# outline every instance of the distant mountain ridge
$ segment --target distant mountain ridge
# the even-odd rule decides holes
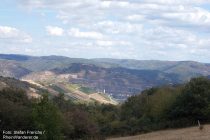
[[[97,91],[104,91],[118,98],[125,98],[131,95],[136,94],[147,88],[149,88],[153,86],[157,86],[165,84],[173,84],[182,83],[188,81],[191,77],[206,76],[210,75],[210,64],[202,63],[191,61],[170,61],[148,60],[117,59],[110,59],[106,58],[94,59],[72,58],[61,56],[30,56],[24,55],[4,54],[0,54],[0,76],[13,77],[19,79],[26,77],[30,80],[35,78],[32,77],[39,77],[40,71],[42,75],[42,78],[47,76],[45,72],[49,71],[56,75],[61,77],[66,74],[70,76],[64,81],[71,83],[78,84],[92,88]],[[40,78],[38,81],[42,81]],[[44,79],[48,80],[47,78]]]
[[[0,59],[12,60],[19,61],[24,61],[29,59],[33,57],[25,55],[11,54],[0,54]]]

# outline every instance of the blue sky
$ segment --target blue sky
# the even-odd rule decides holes
[[[153,59],[158,60],[191,60],[210,63],[210,0],[2,0],[0,6],[0,53],[38,55],[58,55],[81,58],[115,58],[149,60]]]

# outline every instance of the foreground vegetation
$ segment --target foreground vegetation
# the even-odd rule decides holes
[[[6,88],[0,91],[0,118],[1,122],[0,127],[1,132],[4,130],[42,130],[46,132],[42,137],[42,139],[51,139],[55,140],[66,139],[105,139],[105,137],[116,136],[133,135],[139,133],[143,133],[161,129],[185,127],[196,125],[198,120],[202,123],[206,123],[210,122],[210,80],[202,77],[192,79],[190,82],[184,85],[159,87],[146,90],[139,95],[131,97],[124,103],[118,106],[98,104],[97,103],[85,104],[75,104],[70,100],[65,100],[63,94],[57,97],[49,97],[44,93],[42,99],[36,100],[28,99],[24,91],[16,88]]]

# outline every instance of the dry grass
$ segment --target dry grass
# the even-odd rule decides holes
[[[193,127],[180,129],[172,130],[159,131],[145,134],[134,136],[127,137],[113,138],[107,139],[110,140],[210,140],[210,125],[204,125],[203,129],[201,130],[197,127]]]

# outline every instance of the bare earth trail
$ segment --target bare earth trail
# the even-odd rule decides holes
[[[193,127],[180,129],[160,131],[150,133],[139,135],[127,137],[111,138],[107,140],[210,140],[210,125],[204,125],[204,126],[203,130],[199,130],[198,127]]]

